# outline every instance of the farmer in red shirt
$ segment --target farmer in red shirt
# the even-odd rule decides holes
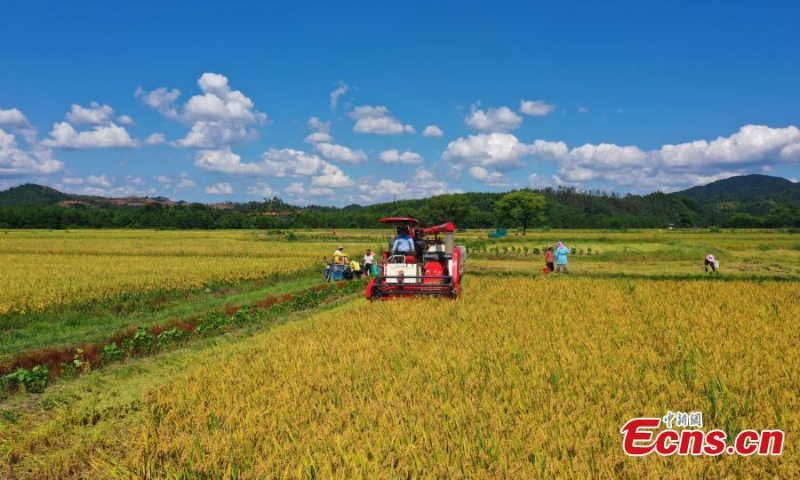
[[[552,246],[548,245],[545,249],[545,258],[546,266],[549,270],[550,272],[554,271],[554,251]]]

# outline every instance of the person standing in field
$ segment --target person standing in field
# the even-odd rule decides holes
[[[366,276],[370,276],[374,262],[374,254],[372,254],[371,250],[367,249],[363,259],[364,267],[364,271]]]
[[[556,271],[562,271],[566,273],[568,270],[567,266],[568,262],[568,258],[569,250],[562,242],[558,242],[557,247],[555,251]]]
[[[554,250],[552,245],[548,245],[545,249],[545,258],[546,266],[551,273],[555,270],[554,263]]]

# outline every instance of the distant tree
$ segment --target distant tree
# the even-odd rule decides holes
[[[500,199],[495,205],[497,217],[501,219],[510,219],[519,223],[523,229],[524,236],[529,225],[539,222],[544,222],[545,216],[546,201],[544,197],[531,191],[522,190],[507,194]]]
[[[474,212],[474,207],[468,198],[464,195],[455,194],[453,195],[443,195],[430,198],[420,210],[419,215],[424,223],[433,224],[438,224],[450,221],[454,223],[458,226],[462,226],[466,221],[470,214]]]

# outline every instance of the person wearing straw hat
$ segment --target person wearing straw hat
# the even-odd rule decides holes
[[[344,262],[344,258],[345,254],[344,251],[345,247],[343,245],[339,245],[333,255],[333,262],[336,264],[343,264]]]
[[[710,274],[719,273],[719,261],[715,258],[713,254],[708,254],[705,258],[704,264],[704,268],[706,272]]]

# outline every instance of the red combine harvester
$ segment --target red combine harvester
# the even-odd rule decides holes
[[[457,298],[461,291],[460,280],[464,272],[466,263],[466,249],[462,246],[456,247],[454,243],[455,226],[450,222],[427,228],[419,228],[419,220],[409,217],[392,217],[381,219],[381,223],[395,225],[398,234],[408,232],[413,240],[414,249],[410,252],[391,253],[392,241],[389,246],[390,253],[383,252],[379,274],[371,279],[366,289],[366,298],[372,300],[415,295],[439,295],[449,298]]]

